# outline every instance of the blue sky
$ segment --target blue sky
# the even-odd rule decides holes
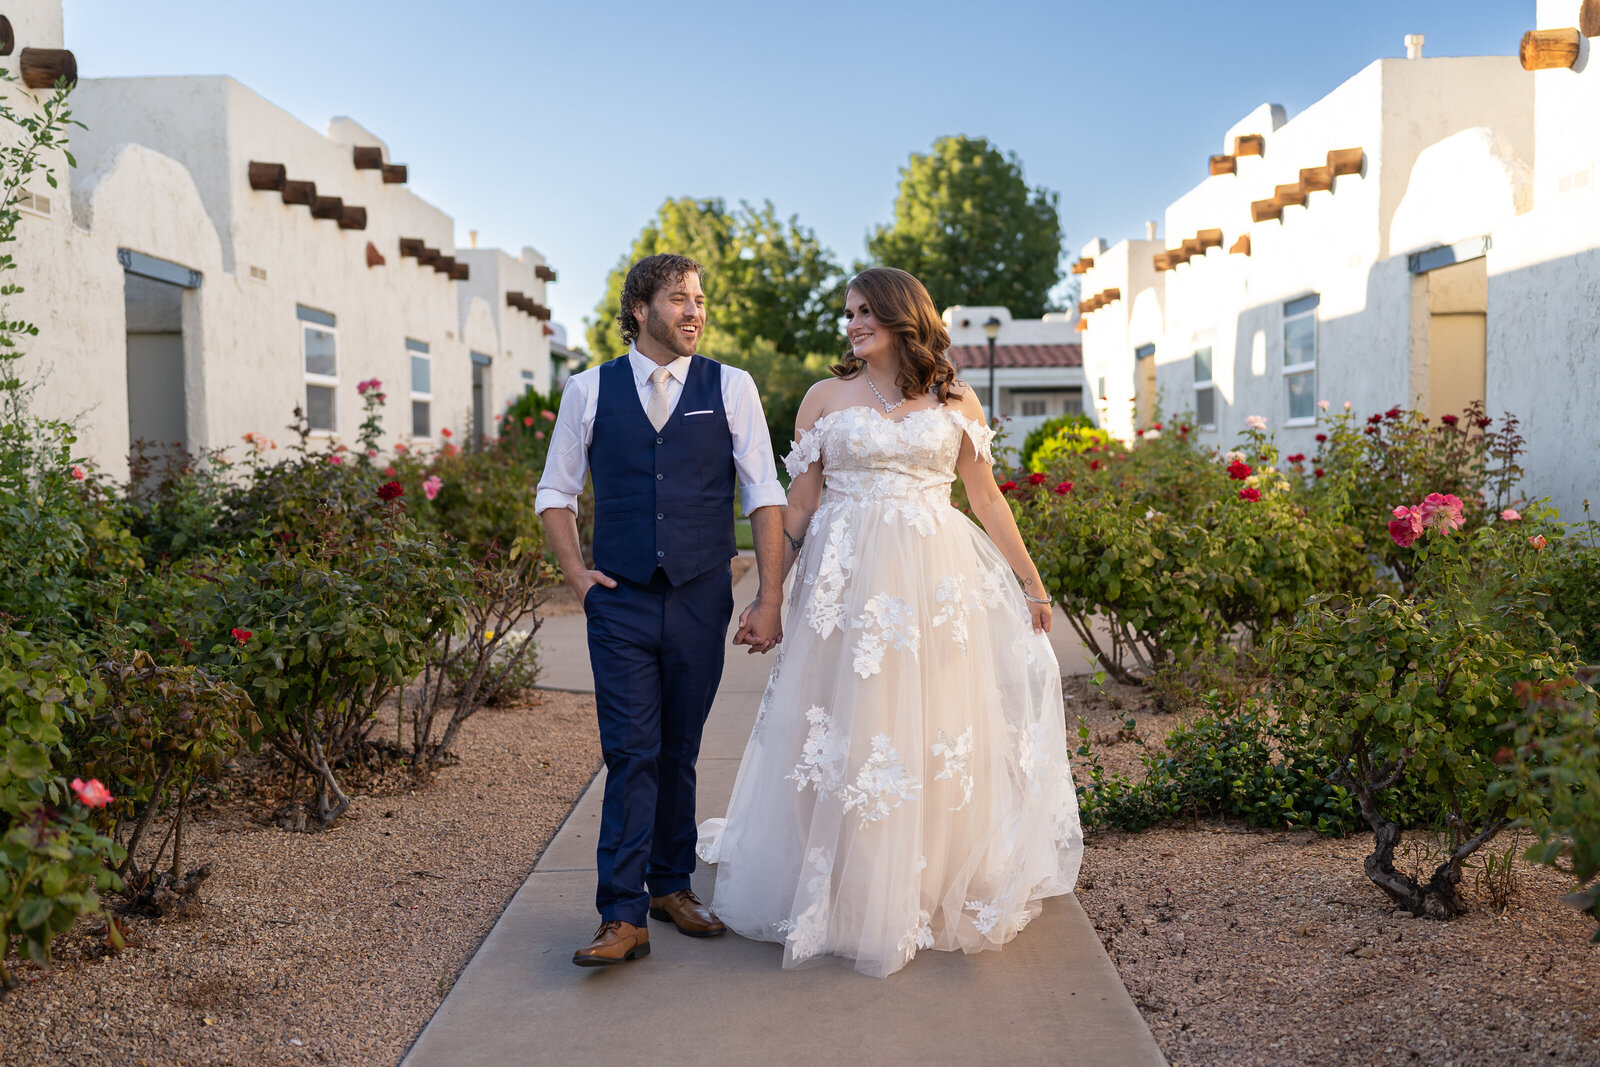
[[[538,247],[561,273],[550,294],[555,316],[579,337],[610,270],[663,199],[683,195],[772,201],[780,214],[797,214],[847,266],[874,224],[891,220],[900,166],[943,134],[982,135],[1021,158],[1028,182],[1058,190],[1068,251],[1095,237],[1143,236],[1143,222],[1201,179],[1226,127],[1262,102],[1282,103],[1293,115],[1378,57],[1402,55],[1405,33],[1425,33],[1427,55],[1511,54],[1534,21],[1534,0],[1158,0],[950,3],[941,0],[792,4],[464,1],[446,5],[399,0],[282,0],[268,7],[213,0],[64,0],[66,39],[84,76],[229,74],[321,131],[331,115],[348,114],[385,138],[396,161],[409,163],[413,189],[455,216],[459,244],[476,228],[483,246]]]

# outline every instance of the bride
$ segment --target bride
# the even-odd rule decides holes
[[[845,303],[850,352],[803,400],[788,468],[792,482],[785,511],[786,567],[797,566],[785,632],[740,768],[726,819],[702,825],[700,855],[718,865],[713,910],[737,934],[784,944],[785,968],[828,955],[848,958],[861,973],[886,977],[925,949],[975,951],[1002,946],[1040,912],[1042,898],[1072,892],[1082,858],[1082,835],[1070,771],[1058,664],[1047,639],[1052,607],[990,468],[991,432],[971,388],[956,379],[946,331],[924,286],[905,271],[873,267],[852,278]],[[958,473],[987,536],[950,503],[951,484]]]

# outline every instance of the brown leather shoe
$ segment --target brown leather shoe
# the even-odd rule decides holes
[[[696,937],[715,937],[725,932],[727,927],[689,890],[682,890],[660,897],[651,897],[649,901],[649,914],[652,919],[672,922],[681,934]]]
[[[648,929],[643,926],[637,926],[618,920],[612,920],[601,923],[591,944],[574,953],[573,964],[585,967],[609,966],[649,955],[650,950]]]

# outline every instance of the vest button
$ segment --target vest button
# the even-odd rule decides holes
[[[664,480],[664,474],[658,473],[656,476],[656,480]]]
[[[659,513],[659,511],[656,515],[656,519],[659,521],[664,520],[664,513]]]
[[[655,439],[655,443],[658,445],[664,444],[664,439],[659,436]]]
[[[658,550],[657,553],[658,558],[664,558],[664,550]]]

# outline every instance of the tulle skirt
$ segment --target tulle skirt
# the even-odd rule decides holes
[[[998,551],[982,530],[946,502],[931,521],[928,511],[824,496],[795,569],[784,635],[736,781],[726,818],[701,825],[700,856],[718,865],[713,909],[730,928],[745,937],[783,943],[785,968],[828,955],[846,958],[863,974],[886,977],[925,949],[976,951],[1003,946],[1040,912],[1042,898],[1072,892],[1082,858],[1082,834],[1070,771],[1059,667],[1045,635],[1034,635],[1020,590]]]

